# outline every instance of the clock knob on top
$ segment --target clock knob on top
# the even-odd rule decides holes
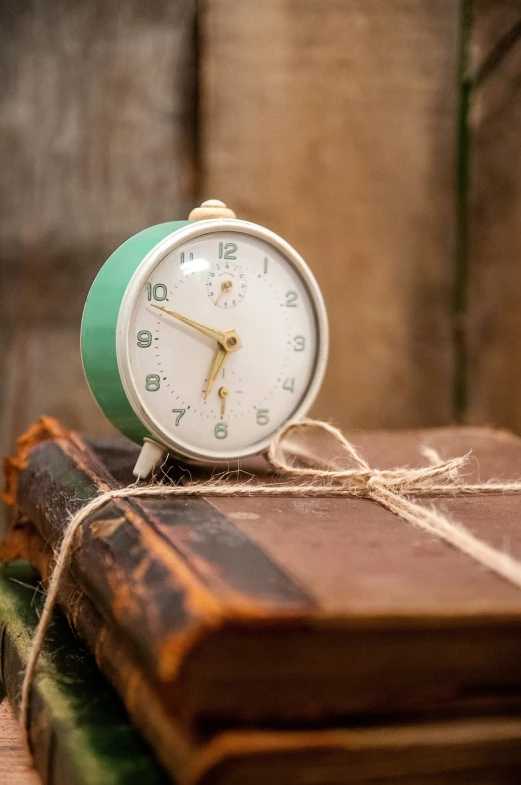
[[[228,218],[235,219],[236,215],[234,211],[227,207],[224,202],[216,199],[210,199],[202,202],[201,206],[193,209],[189,215],[189,220],[199,220],[219,218]]]

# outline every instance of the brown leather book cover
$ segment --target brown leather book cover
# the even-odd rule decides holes
[[[521,701],[521,663],[518,640],[521,629],[521,592],[456,550],[419,531],[371,501],[340,498],[267,499],[253,495],[247,498],[118,500],[109,503],[81,528],[71,565],[72,574],[98,611],[108,620],[165,701],[186,723],[331,723],[351,717],[483,712],[518,707]],[[58,545],[69,515],[100,491],[128,482],[136,451],[125,442],[89,443],[43,419],[21,440],[19,457],[7,464],[8,498],[35,523],[45,541]],[[473,451],[468,480],[521,476],[521,441],[508,433],[486,429],[449,429],[357,435],[352,437],[373,466],[425,465],[419,448],[430,445],[446,458]],[[483,539],[516,555],[521,553],[521,497],[513,495],[424,499],[439,506]]]
[[[406,785],[459,785],[462,779],[476,785],[509,785],[521,776],[521,720],[506,716],[341,728],[299,729],[260,729],[238,728],[196,730],[183,725],[173,713],[166,711],[160,695],[136,666],[118,637],[68,574],[61,588],[59,599],[74,632],[95,655],[96,662],[124,700],[132,725],[139,729],[175,783],[179,785],[263,785],[267,782],[301,785],[312,780],[315,785],[376,785],[385,782]],[[133,729],[126,725],[121,709],[57,615],[35,678],[30,717],[30,729],[36,763],[49,785],[105,783],[108,776],[122,785],[163,780],[137,738],[129,749]],[[32,588],[9,580],[18,573],[0,569],[0,630],[2,634],[1,669],[8,692],[17,707],[24,666],[37,617]],[[29,522],[19,523],[0,553],[5,560],[27,556],[43,576],[48,575],[53,555]]]

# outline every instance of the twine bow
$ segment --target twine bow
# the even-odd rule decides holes
[[[445,492],[454,486],[438,485],[439,481],[445,479],[453,484],[460,471],[468,461],[469,455],[443,461],[432,448],[423,448],[423,453],[429,458],[431,465],[425,468],[400,467],[389,470],[372,468],[356,449],[345,437],[340,430],[325,422],[304,419],[296,423],[289,424],[272,442],[267,453],[268,461],[276,473],[282,476],[293,477],[300,480],[309,477],[322,496],[325,491],[316,483],[323,481],[330,495],[371,496],[374,489],[385,488],[403,494],[419,494]],[[346,458],[354,464],[355,468],[334,469],[316,454],[294,445],[289,450],[285,445],[292,433],[302,434],[307,431],[321,431],[332,436],[335,442],[342,450],[342,457]],[[308,467],[295,465],[295,457],[310,463]]]
[[[452,496],[497,493],[521,493],[521,481],[504,482],[466,483],[460,477],[461,470],[468,462],[470,454],[443,461],[432,448],[423,448],[422,452],[430,461],[431,465],[424,468],[399,467],[391,470],[372,468],[338,429],[327,423],[306,419],[288,426],[270,445],[268,460],[277,472],[297,479],[312,478],[312,482],[306,486],[299,484],[302,493],[305,487],[308,495],[361,497],[372,500],[418,528],[440,538],[521,589],[521,563],[508,554],[493,547],[476,537],[462,525],[434,508],[428,507],[411,500],[407,496]],[[304,459],[314,461],[316,465],[307,467],[296,466],[283,445],[292,433],[317,429],[330,435],[341,448],[343,453],[357,468],[337,469],[325,467],[322,461],[305,452]]]
[[[469,455],[443,461],[433,449],[424,448],[423,453],[430,461],[430,466],[419,468],[400,467],[390,470],[372,468],[338,429],[324,422],[305,419],[287,426],[273,439],[267,454],[268,462],[278,477],[289,482],[235,482],[225,475],[206,481],[170,485],[166,484],[135,485],[99,494],[70,518],[58,552],[45,603],[29,654],[22,687],[20,718],[27,748],[31,753],[29,737],[29,699],[32,680],[63,576],[69,564],[76,532],[86,519],[110,500],[159,496],[262,496],[323,497],[338,496],[366,498],[376,502],[414,526],[440,538],[521,589],[521,562],[480,540],[461,525],[435,509],[422,505],[407,497],[416,496],[452,496],[489,493],[521,493],[521,481],[466,484],[459,475],[469,459]],[[294,445],[290,448],[290,436],[312,430],[331,436],[341,450],[342,457],[350,461],[354,468],[335,468],[314,453]]]

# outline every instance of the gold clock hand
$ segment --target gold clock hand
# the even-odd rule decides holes
[[[233,283],[231,280],[226,280],[222,282],[221,287],[221,291],[215,301],[215,304],[217,304],[223,295],[232,289]]]
[[[215,340],[223,345],[226,339],[226,333],[219,331],[195,321],[178,313],[165,308],[165,307],[154,305],[151,306],[175,318],[192,327],[207,336]]]
[[[152,304],[153,307],[179,320],[197,330],[203,334],[215,340],[228,352],[236,351],[241,348],[242,344],[235,330],[230,330],[223,332],[214,329],[166,308]]]
[[[209,375],[206,387],[204,393],[204,400],[206,400],[223,365],[229,353],[223,346],[219,345],[217,349]]]
[[[229,393],[229,390],[225,387],[221,387],[218,392],[219,396],[221,399],[221,416],[225,417],[226,404],[226,400]]]

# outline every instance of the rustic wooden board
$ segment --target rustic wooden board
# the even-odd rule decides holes
[[[36,773],[30,766],[27,754],[23,744],[19,725],[8,702],[4,701],[0,706],[0,782],[4,785],[39,785],[40,781]]]
[[[470,185],[468,206],[468,421],[473,422],[492,422],[521,431],[521,353],[520,349],[521,317],[521,1],[474,0],[471,39],[470,77],[475,83],[471,95],[470,122]]]
[[[2,281],[0,289],[0,452],[6,453],[21,430],[40,413],[55,414],[70,426],[101,433],[111,429],[90,397],[81,369],[79,353],[79,329],[82,308],[90,285],[101,264],[123,240],[148,225],[186,216],[194,201],[195,175],[194,109],[196,102],[194,29],[195,0],[156,0],[113,3],[109,0],[76,0],[72,3],[50,0],[33,3],[6,0],[0,6],[0,69],[3,77],[0,104],[0,267]]]
[[[453,414],[452,299],[455,216],[454,196],[457,100],[459,0],[260,0],[253,4],[235,0],[205,0],[202,16],[202,178],[205,195],[225,199],[240,216],[266,224],[295,244],[317,273],[331,318],[332,345],[328,376],[315,411],[345,426],[366,427],[447,423]]]

